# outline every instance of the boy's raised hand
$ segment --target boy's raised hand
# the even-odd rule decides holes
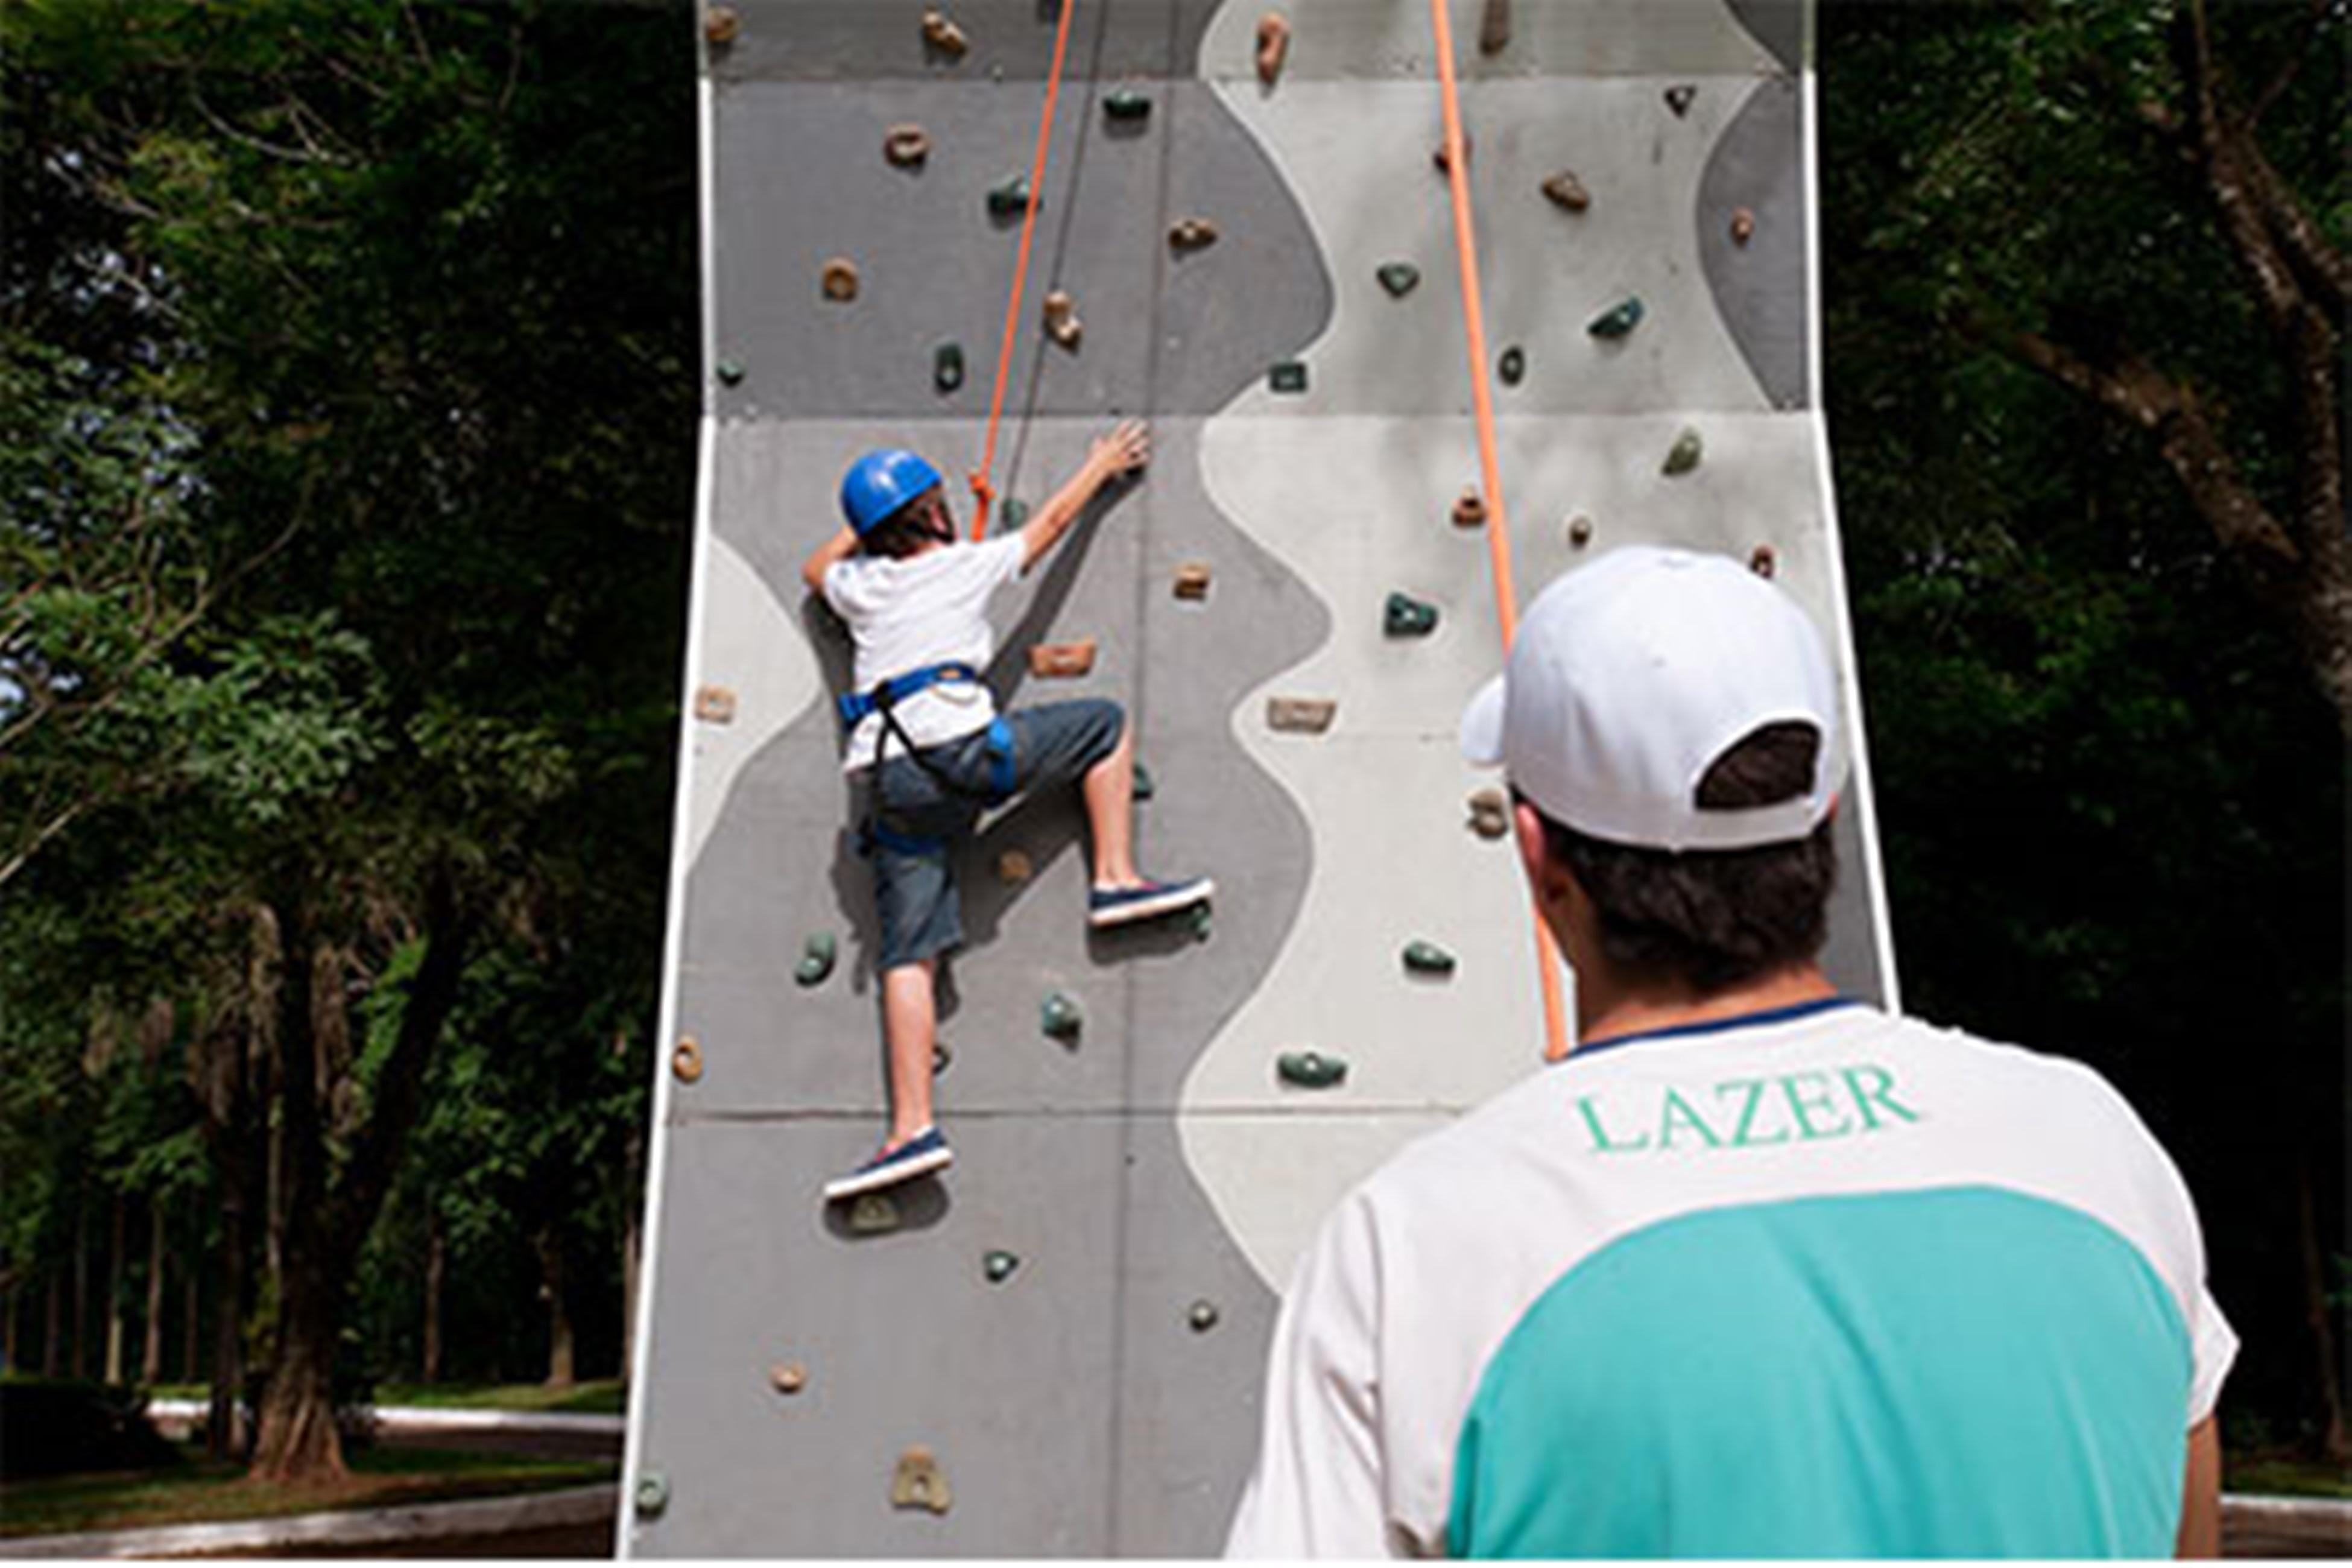
[[[1128,419],[1121,422],[1108,434],[1096,439],[1090,447],[1087,464],[1106,479],[1118,478],[1145,467],[1150,458],[1150,434],[1147,426],[1139,420]]]

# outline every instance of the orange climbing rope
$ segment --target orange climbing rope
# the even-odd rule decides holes
[[[1055,39],[1029,183],[1029,192],[1004,323],[981,464],[968,478],[976,501],[971,537],[976,541],[984,536],[994,495],[991,476],[1030,258],[1034,226],[1042,198],[1057,98],[1071,24],[1078,0],[1061,0]]]
[[[1497,616],[1507,654],[1517,635],[1517,615],[1511,567],[1510,544],[1499,466],[1467,175],[1468,151],[1460,116],[1453,44],[1446,0],[1430,0],[1444,116],[1446,165],[1457,251],[1482,484],[1487,505],[1487,534]],[[1558,952],[1549,928],[1538,910],[1535,924],[1546,1029],[1545,1059],[1558,1061],[1570,1053]]]

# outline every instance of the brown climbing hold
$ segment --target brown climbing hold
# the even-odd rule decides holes
[[[1000,880],[1008,886],[1018,886],[1027,881],[1034,873],[1034,866],[1028,855],[1017,849],[1007,849],[997,858],[996,868]]]
[[[1442,142],[1433,151],[1432,158],[1433,166],[1441,175],[1451,174],[1451,163],[1446,144]],[[1475,154],[1474,139],[1465,133],[1462,139],[1465,169]]]
[[[1732,216],[1729,225],[1730,237],[1736,245],[1746,246],[1755,233],[1756,222],[1754,215],[1749,209],[1743,207],[1736,210]]]
[[[1512,29],[1511,0],[1486,0],[1478,37],[1478,47],[1482,54],[1489,56],[1498,54],[1509,45]]]
[[[1168,242],[1172,248],[1181,251],[1197,250],[1215,243],[1220,232],[1215,223],[1204,217],[1192,216],[1179,221],[1169,230]]]
[[[921,27],[923,41],[928,47],[951,59],[961,59],[969,49],[969,40],[962,29],[940,10],[928,10],[922,14]]]
[[[1269,11],[1262,16],[1257,24],[1255,60],[1257,73],[1263,84],[1272,87],[1280,75],[1286,59],[1291,31],[1289,23],[1281,13]]]
[[[1589,545],[1593,535],[1593,523],[1590,518],[1579,513],[1569,520],[1566,531],[1568,542],[1572,548],[1581,549]]]
[[[951,1505],[951,1492],[929,1448],[917,1445],[907,1449],[899,1458],[892,1484],[891,1501],[894,1508],[907,1510],[920,1509],[944,1515]]]
[[[1320,734],[1328,731],[1335,720],[1338,703],[1336,700],[1287,697],[1273,697],[1268,700],[1267,721],[1270,729],[1286,732]]]
[[[773,1365],[770,1370],[771,1384],[777,1393],[787,1395],[795,1394],[803,1391],[807,1382],[806,1369],[800,1363],[783,1363]]]
[[[1177,569],[1173,584],[1173,596],[1182,600],[1202,601],[1207,599],[1212,581],[1212,569],[1208,563],[1196,562],[1181,564]]]
[[[707,10],[703,20],[706,41],[713,47],[724,47],[732,44],[740,34],[741,17],[733,8],[723,5],[713,5]]]
[[[694,713],[697,720],[716,724],[730,723],[736,715],[737,695],[730,689],[719,686],[704,686],[698,689],[694,700]]]
[[[1034,645],[1029,651],[1029,664],[1032,675],[1043,679],[1066,679],[1085,676],[1093,668],[1097,649],[1097,639],[1087,638],[1071,642]]]
[[[1500,788],[1487,787],[1475,792],[1468,797],[1469,826],[1481,838],[1495,839],[1505,837],[1511,829],[1507,797]]]
[[[930,137],[920,126],[910,123],[894,124],[887,132],[884,144],[886,160],[894,166],[903,168],[919,167],[925,162],[931,148]]]
[[[1476,487],[1467,487],[1462,492],[1453,507],[1451,516],[1454,526],[1469,529],[1483,527],[1487,518],[1487,507]]]
[[[1590,208],[1591,197],[1573,171],[1560,170],[1545,179],[1541,185],[1542,194],[1556,205],[1570,212],[1581,213]]]
[[[1078,346],[1084,327],[1076,314],[1074,298],[1066,290],[1055,289],[1046,294],[1042,306],[1044,327],[1046,334],[1064,348],[1073,350]]]
[[[699,1080],[703,1071],[703,1058],[698,1044],[693,1037],[688,1037],[680,1039],[674,1050],[672,1061],[674,1075],[683,1083],[691,1084]]]
[[[836,258],[824,262],[821,275],[821,287],[824,298],[835,302],[847,302],[855,300],[859,292],[860,275],[855,264],[846,258]]]
[[[1759,544],[1752,552],[1749,560],[1750,570],[1758,575],[1769,579],[1775,575],[1777,569],[1777,553],[1770,544]]]

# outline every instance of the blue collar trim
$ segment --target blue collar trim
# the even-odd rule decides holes
[[[1566,1059],[1572,1062],[1602,1051],[1640,1042],[1707,1035],[1788,1022],[1832,1010],[1864,1005],[1857,999],[1841,995],[1735,1016],[1730,1017],[1639,1032],[1578,1046]]]

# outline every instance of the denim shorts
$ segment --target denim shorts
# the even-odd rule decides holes
[[[877,973],[911,964],[959,947],[963,939],[953,858],[973,829],[992,784],[993,767],[988,735],[984,731],[925,750],[920,762],[892,746],[885,762],[866,773],[868,809],[896,845],[877,837],[869,844],[880,937]],[[1005,715],[1013,738],[1013,777],[1015,795],[1075,781],[1117,748],[1126,722],[1122,709],[1107,699],[1081,699],[1037,706]]]

